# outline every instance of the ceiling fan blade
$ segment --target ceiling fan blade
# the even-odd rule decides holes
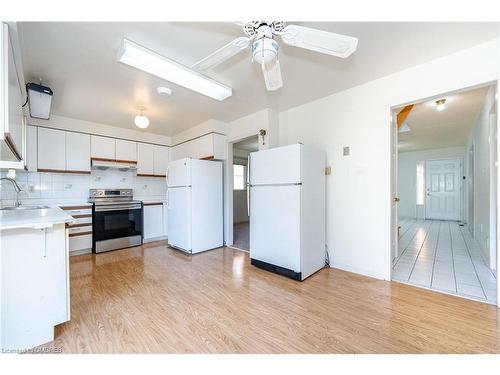
[[[241,37],[234,40],[222,47],[217,50],[208,56],[197,62],[191,66],[192,69],[200,71],[206,70],[215,66],[229,59],[247,47],[252,39],[253,38]]]
[[[283,42],[289,45],[343,58],[346,58],[356,51],[358,39],[354,37],[319,30],[295,25],[287,25],[280,34]]]
[[[283,86],[282,78],[280,69],[279,60],[276,59],[276,61],[272,63],[267,65],[264,63],[262,63],[262,69],[265,81],[266,87],[268,91],[273,91],[277,90]]]

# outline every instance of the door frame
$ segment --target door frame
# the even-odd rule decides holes
[[[496,129],[500,129],[499,123],[500,119],[498,115],[498,90],[500,80],[496,79],[497,80],[485,82],[469,87],[465,87],[455,90],[441,93],[423,98],[418,98],[402,103],[395,103],[388,106],[388,124],[390,127],[388,134],[390,151],[389,156],[389,161],[391,169],[389,176],[390,180],[389,185],[390,189],[389,200],[389,209],[391,220],[391,224],[389,228],[389,237],[391,243],[386,254],[386,262],[388,269],[389,280],[392,280],[392,261],[393,247],[398,245],[398,237],[394,238],[394,230],[397,230],[398,222],[398,218],[393,216],[393,204],[397,191],[395,187],[395,182],[397,185],[397,170],[394,174],[394,168],[397,167],[397,160],[394,161],[394,153],[398,159],[397,144],[393,139],[397,139],[397,130],[394,124],[394,109],[404,107],[405,105],[421,103],[459,92],[485,87],[493,86],[495,93],[495,101],[494,105],[497,111],[496,120]],[[500,307],[500,279],[498,271],[500,267],[499,245],[500,241],[496,240],[496,265],[497,287],[497,307]],[[500,179],[496,178],[496,188],[494,192],[497,198],[496,213],[498,213],[498,197],[500,197]],[[500,149],[500,137],[497,137],[495,144],[496,148],[495,160],[498,160],[498,153]],[[496,215],[496,234],[500,233],[500,221]],[[464,217],[465,209],[462,214]]]
[[[427,169],[427,162],[449,160],[458,161],[460,166],[459,168],[458,185],[460,189],[459,194],[459,209],[457,222],[463,220],[463,212],[464,200],[462,178],[464,170],[464,162],[463,157],[449,157],[445,158],[440,158],[424,159],[424,185],[427,190],[427,181],[426,177]],[[424,200],[424,220],[441,220],[439,219],[429,219],[427,216],[427,193]]]
[[[241,249],[234,247],[234,226],[233,205],[234,207],[233,198],[233,186],[234,182],[233,165],[233,152],[234,144],[249,138],[257,136],[259,149],[259,150],[265,147],[261,144],[261,139],[258,132],[250,132],[227,140],[226,146],[226,168],[224,189],[225,191],[225,200],[224,204],[225,208],[224,218],[225,232],[225,245],[235,249],[247,252],[247,250]]]
[[[475,207],[475,200],[474,196],[475,190],[475,171],[476,167],[475,163],[476,159],[475,150],[475,145],[473,141],[467,151],[468,164],[468,168],[467,185],[468,183],[467,192],[467,226],[473,237],[475,236],[475,224],[474,226],[475,219],[475,215],[474,211]]]

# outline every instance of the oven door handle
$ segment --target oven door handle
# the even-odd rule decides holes
[[[142,208],[141,205],[127,206],[123,206],[125,205],[121,206],[96,206],[95,209],[96,212],[114,211],[123,210],[139,210]]]

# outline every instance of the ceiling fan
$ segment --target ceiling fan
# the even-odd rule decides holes
[[[283,84],[278,57],[279,45],[274,38],[279,35],[285,44],[343,58],[346,58],[356,51],[358,38],[295,25],[287,25],[281,21],[252,21],[250,22],[237,22],[236,24],[241,26],[246,36],[237,38],[191,66],[193,70],[204,71],[222,63],[248,47],[251,43],[252,60],[258,63],[262,69],[267,90],[272,91],[282,88]]]

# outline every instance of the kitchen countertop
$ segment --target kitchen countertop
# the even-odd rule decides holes
[[[51,225],[66,223],[74,221],[73,217],[69,215],[63,210],[56,206],[51,206],[47,209],[19,210],[10,210],[0,211],[0,230],[24,228],[29,228],[38,229],[53,226]]]

